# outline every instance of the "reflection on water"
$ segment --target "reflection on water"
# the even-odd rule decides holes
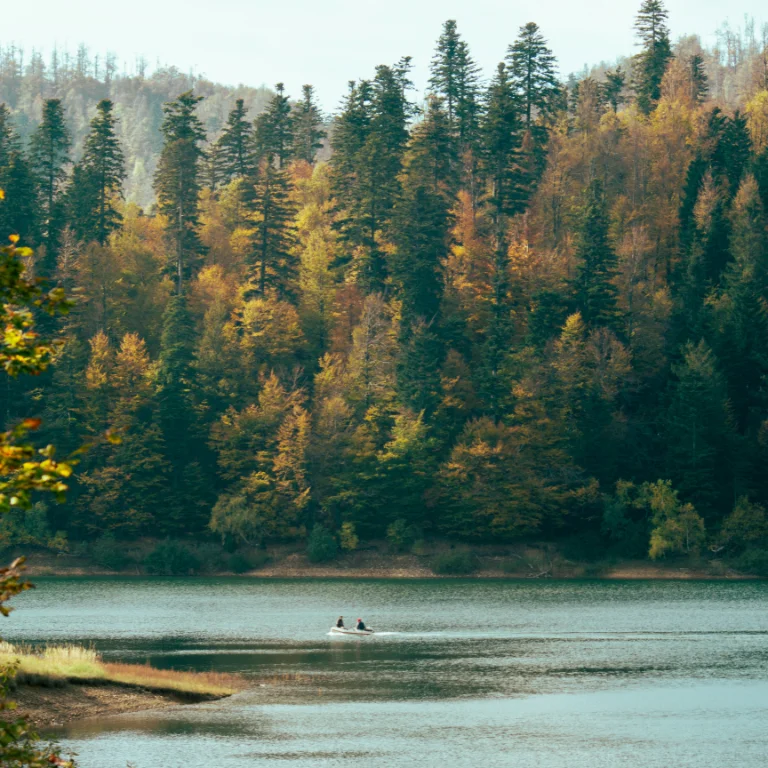
[[[73,640],[93,642],[108,658],[150,662],[159,667],[239,672],[253,681],[251,689],[224,701],[78,723],[61,734],[66,745],[78,751],[83,768],[123,768],[128,760],[140,768],[233,768],[274,763],[299,768],[343,765],[356,760],[371,766],[532,766],[543,768],[600,766],[758,768],[768,751],[765,723],[768,707],[768,584],[424,581],[260,581],[245,579],[176,580],[50,579],[16,602],[19,609],[2,627],[8,638],[35,642]],[[362,638],[327,636],[329,624],[341,612],[398,634]]]

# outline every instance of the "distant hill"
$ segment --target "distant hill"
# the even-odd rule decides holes
[[[147,75],[144,62],[138,61],[134,73],[119,73],[113,57],[92,57],[82,45],[76,56],[54,54],[49,62],[37,53],[28,58],[16,47],[0,48],[0,103],[4,102],[11,108],[16,128],[23,139],[27,139],[40,121],[44,99],[61,98],[65,106],[73,141],[73,156],[77,158],[99,99],[110,98],[116,105],[116,113],[120,119],[120,135],[124,146],[128,176],[125,188],[126,198],[143,206],[151,204],[154,198],[152,180],[161,146],[160,128],[163,104],[189,89],[206,98],[197,111],[210,137],[216,138],[236,98],[243,98],[253,118],[261,111],[272,94],[271,90],[263,87],[227,86],[182,72],[174,67],[162,67]]]

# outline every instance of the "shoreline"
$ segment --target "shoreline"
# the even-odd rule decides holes
[[[305,549],[294,544],[277,545],[255,550],[243,558],[247,569],[249,555],[253,564],[248,570],[232,571],[226,552],[192,572],[177,572],[173,576],[309,579],[336,578],[359,579],[442,579],[449,578],[525,580],[547,578],[570,580],[690,580],[737,581],[760,580],[759,576],[742,572],[733,567],[733,561],[706,553],[655,561],[642,557],[621,558],[608,552],[583,553],[567,543],[543,541],[502,545],[478,544],[470,546],[437,539],[417,551],[395,552],[383,541],[370,542],[366,547],[338,554],[334,559],[320,563],[309,562]],[[153,539],[135,541],[135,558],[131,565],[117,570],[98,564],[87,556],[41,551],[27,552],[26,572],[28,577],[104,577],[137,578],[154,577],[143,565],[143,558],[157,545]],[[8,551],[6,558],[15,554]]]
[[[128,713],[159,710],[181,705],[226,699],[228,695],[209,695],[179,692],[168,689],[155,689],[138,686],[131,686],[110,681],[84,681],[70,680],[62,685],[52,686],[21,683],[10,693],[9,699],[17,704],[17,709],[4,713],[3,719],[11,720],[23,716],[34,728],[45,730],[65,727],[77,721]]]
[[[180,578],[202,578],[233,577],[252,579],[377,579],[389,580],[418,579],[440,580],[457,578],[480,580],[494,579],[511,581],[548,579],[552,580],[637,581],[751,581],[762,580],[759,576],[741,573],[724,566],[717,568],[686,566],[663,566],[639,561],[623,563],[598,569],[588,563],[572,563],[557,565],[542,571],[521,568],[513,570],[482,566],[472,573],[451,575],[438,574],[418,563],[395,563],[387,565],[361,563],[352,565],[313,565],[305,563],[281,562],[239,574],[225,571]],[[92,577],[117,578],[179,578],[175,577],[160,577],[136,571],[111,571],[97,566],[36,564],[32,561],[25,571],[29,578],[41,577],[78,578]]]

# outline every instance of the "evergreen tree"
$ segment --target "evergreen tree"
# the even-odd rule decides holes
[[[55,266],[55,260],[58,237],[62,224],[61,197],[67,175],[67,169],[71,162],[70,157],[71,137],[65,118],[63,105],[60,99],[47,99],[43,106],[42,121],[31,137],[30,144],[30,164],[38,185],[41,211],[40,216],[42,234],[46,247],[46,257],[43,269],[45,275],[51,275]]]
[[[666,422],[667,469],[674,484],[685,498],[693,503],[705,519],[712,519],[718,509],[730,509],[733,503],[732,467],[730,452],[732,438],[726,387],[715,356],[705,342],[694,345],[691,341],[683,349],[682,361],[674,367],[675,380],[672,387],[672,395]]]
[[[203,97],[198,97],[189,91],[180,95],[175,101],[167,103],[163,106],[164,118],[161,128],[164,143],[155,177],[155,186],[160,211],[168,218],[168,234],[174,247],[172,266],[178,295],[182,295],[184,282],[189,276],[202,248],[198,235],[198,197],[200,190],[200,166],[203,152],[198,143],[205,141],[205,133],[201,122],[195,113],[197,106]]]
[[[725,123],[722,142],[718,145],[721,153],[723,177],[727,180],[729,197],[733,198],[737,193],[745,173],[749,166],[752,156],[752,146],[746,119],[740,111],[736,110],[732,118],[726,120]]]
[[[372,89],[369,81],[362,81],[358,84],[350,80],[349,89],[340,114],[335,120],[332,135],[333,154],[330,161],[332,170],[332,191],[337,204],[337,227],[340,231],[343,239],[351,246],[361,242],[363,235],[360,221],[352,212],[358,209],[362,190],[360,169],[361,153],[369,134],[372,115]]]
[[[618,108],[624,101],[623,94],[626,83],[626,75],[620,65],[614,70],[608,70],[606,73],[606,79],[601,88],[601,95],[605,104],[609,105],[614,113],[618,112]]]
[[[450,227],[452,219],[450,211],[453,201],[455,165],[452,161],[450,127],[445,113],[436,99],[431,99],[426,117],[414,130],[405,163],[401,194],[394,208],[390,236],[394,249],[388,260],[390,274],[396,289],[396,294],[403,302],[402,314],[404,327],[417,318],[431,324],[437,319],[442,293],[441,265],[448,252]]]
[[[635,27],[643,50],[635,58],[633,64],[633,84],[640,110],[648,115],[660,98],[662,81],[672,55],[669,31],[666,23],[668,14],[661,0],[644,0],[636,18]]]
[[[501,62],[487,92],[483,123],[481,127],[483,172],[489,183],[488,201],[491,208],[495,235],[499,244],[505,236],[505,217],[522,211],[527,197],[527,180],[519,162],[521,149],[520,127],[515,96],[505,65]]]
[[[730,247],[731,260],[724,273],[722,293],[710,300],[717,343],[716,349],[728,381],[728,390],[735,420],[740,433],[755,437],[760,428],[765,383],[768,379],[768,243],[765,236],[767,221],[754,177],[747,176],[732,206]],[[749,464],[748,450],[742,450],[742,458]],[[744,492],[755,490],[749,486]]]
[[[11,153],[14,149],[18,149],[18,138],[11,122],[11,116],[10,111],[5,103],[0,103],[0,180],[2,177],[3,169],[7,167],[9,163]]]
[[[221,135],[215,144],[216,152],[216,160],[215,164],[218,171],[217,181],[226,184],[238,177],[249,178],[254,175],[256,168],[254,153],[254,132],[252,124],[246,119],[248,110],[244,107],[244,99],[236,99],[235,108],[229,113],[226,124]]]
[[[430,84],[432,91],[443,99],[451,131],[458,137],[460,152],[471,142],[476,133],[479,111],[479,68],[472,59],[467,43],[458,34],[456,20],[447,20],[443,26],[443,31],[438,41],[436,50],[432,60]]]
[[[269,291],[279,298],[294,298],[298,277],[298,259],[293,251],[295,239],[293,229],[294,205],[290,198],[290,181],[286,172],[275,167],[268,159],[264,159],[261,164],[255,188],[252,207],[254,229],[248,276],[250,291],[265,296]]]
[[[708,94],[709,85],[703,57],[700,53],[694,53],[689,60],[689,74],[691,86],[691,100],[694,102],[701,102],[705,101]]]
[[[164,520],[160,521],[163,530],[183,532],[202,529],[205,524],[206,498],[210,501],[206,473],[208,461],[205,434],[200,431],[195,415],[194,394],[194,361],[195,327],[188,310],[186,298],[181,294],[170,298],[164,315],[156,382],[158,423],[162,434],[169,473],[168,495]]]
[[[617,303],[617,289],[614,281],[617,270],[617,258],[609,241],[608,232],[609,225],[602,185],[594,179],[590,184],[587,190],[580,231],[576,249],[577,274],[575,282],[575,299],[583,320],[590,327],[607,327],[617,331],[618,320]]]
[[[292,158],[294,143],[294,125],[289,98],[285,95],[283,83],[278,83],[275,87],[275,94],[268,104],[264,112],[257,117],[255,123],[255,139],[257,155],[259,159],[266,157],[280,169],[284,168],[288,160]]]
[[[5,199],[0,201],[0,238],[4,240],[9,234],[18,235],[20,242],[27,246],[34,245],[39,241],[40,225],[38,199],[35,179],[24,154],[20,150],[12,149],[9,154],[7,164],[0,172],[0,187],[5,191]]]
[[[518,39],[509,48],[506,59],[511,87],[522,108],[526,130],[531,130],[534,118],[538,116],[544,118],[551,117],[555,109],[560,89],[555,72],[556,60],[539,29],[535,23],[529,23],[520,28]]]
[[[125,179],[124,155],[115,131],[117,121],[112,113],[113,103],[106,99],[98,103],[96,117],[91,121],[89,134],[86,138],[83,157],[76,169],[68,194],[74,215],[70,220],[78,238],[85,242],[93,240],[104,246],[111,232],[119,228],[122,217],[115,205],[115,200],[121,193],[122,184]]]
[[[335,162],[334,185],[339,193],[337,198],[341,208],[339,226],[344,239],[355,253],[357,278],[368,292],[382,291],[386,278],[386,265],[381,242],[381,234],[387,228],[399,190],[403,157],[408,137],[407,121],[412,109],[406,98],[408,62],[403,62],[395,67],[378,66],[373,84],[361,83],[359,87],[351,87],[339,128],[334,133],[334,149],[338,149],[338,158]]]
[[[302,100],[298,102],[293,111],[293,156],[310,164],[314,164],[317,153],[323,146],[323,140],[327,135],[323,128],[323,119],[320,110],[315,103],[314,88],[310,85],[304,85],[302,89],[303,96]]]

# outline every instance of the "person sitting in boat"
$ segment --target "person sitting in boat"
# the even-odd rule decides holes
[[[337,621],[336,626],[337,628],[344,629],[345,627],[343,619],[343,616],[340,616]]]
[[[359,631],[366,631],[367,629],[365,624],[362,619],[358,618],[357,620],[356,629]]]

